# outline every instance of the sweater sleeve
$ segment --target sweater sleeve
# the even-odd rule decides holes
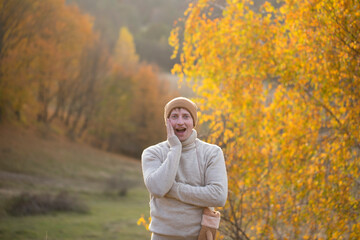
[[[205,176],[205,186],[193,186],[188,184],[176,182],[174,181],[172,187],[167,196],[177,199],[185,203],[202,207],[220,207],[224,206],[227,198],[228,185],[226,168],[223,153],[221,149],[217,147],[214,154],[210,158],[209,163],[206,169]]]
[[[181,154],[181,143],[177,137],[175,136],[169,138],[168,141],[170,145],[170,150],[167,155],[165,160],[161,160],[161,155],[157,150],[156,152],[156,147],[152,147],[145,149],[142,155],[142,167],[144,182],[149,192],[156,197],[164,197],[166,193],[170,190],[175,179],[178,168],[179,163]]]

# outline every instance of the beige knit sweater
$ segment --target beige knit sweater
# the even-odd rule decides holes
[[[174,136],[163,142],[145,149],[142,155],[142,169],[145,184],[150,194],[150,213],[152,220],[150,226],[150,231],[158,235],[163,235],[164,239],[197,239],[201,227],[200,225],[203,207],[215,207],[224,206],[227,198],[227,175],[222,149],[215,145],[209,144],[197,139],[197,134],[194,129],[191,135],[185,142],[180,142],[178,138]]]

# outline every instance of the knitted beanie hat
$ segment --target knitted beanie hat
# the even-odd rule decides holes
[[[170,101],[165,105],[164,114],[165,122],[167,118],[169,118],[171,111],[175,108],[183,108],[189,111],[193,119],[194,127],[196,126],[197,120],[197,108],[196,104],[189,99],[184,97],[179,97],[175,98]]]

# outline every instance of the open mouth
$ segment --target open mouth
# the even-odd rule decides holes
[[[180,129],[176,129],[176,132],[179,133],[184,133],[186,130],[186,128],[182,128]]]

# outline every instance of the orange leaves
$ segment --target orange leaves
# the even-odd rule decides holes
[[[39,118],[47,120],[47,116],[46,110],[49,104],[53,101],[59,85],[66,81],[71,81],[78,75],[80,62],[84,49],[93,44],[95,36],[92,30],[92,23],[89,17],[81,14],[77,7],[66,5],[63,0],[40,1],[34,0],[26,0],[22,1],[1,1],[2,14],[0,19],[2,27],[0,35],[0,40],[1,82],[8,84],[12,88],[22,90],[17,92],[8,92],[0,97],[0,109],[10,108],[8,112],[17,111],[21,116],[22,109],[31,108],[35,116],[37,113]],[[4,102],[15,102],[19,101],[16,107],[9,104],[4,104]]]
[[[171,56],[171,59],[177,58],[176,57],[178,53],[179,45],[178,35],[179,33],[179,27],[174,27],[176,28],[173,28],[170,34],[168,41],[170,46],[174,47],[174,50]],[[173,69],[172,71],[174,71]]]

